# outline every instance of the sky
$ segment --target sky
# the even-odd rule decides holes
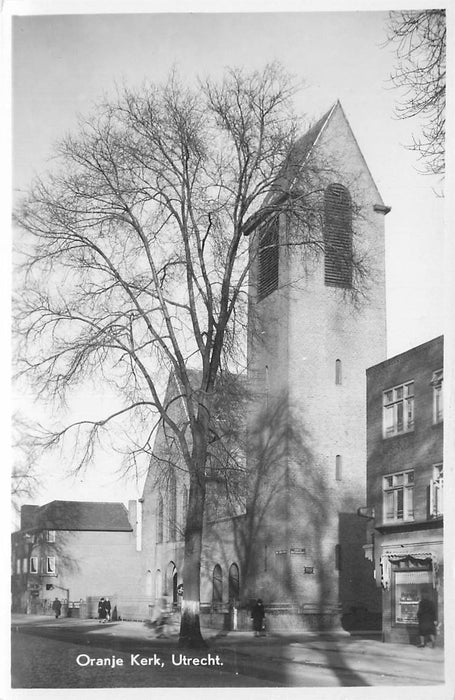
[[[444,333],[442,262],[444,258],[444,201],[434,193],[440,188],[437,179],[420,174],[416,154],[404,148],[419,124],[395,119],[394,111],[399,95],[388,80],[394,66],[394,50],[385,43],[387,12],[362,10],[346,12],[273,12],[187,13],[23,15],[12,17],[12,110],[13,201],[27,188],[34,175],[52,167],[51,153],[54,141],[76,127],[77,114],[87,114],[98,99],[113,92],[116,84],[140,85],[144,80],[161,81],[176,67],[184,79],[221,75],[226,65],[259,68],[277,59],[303,83],[304,87],[294,105],[310,120],[318,118],[339,98],[384,202],[392,208],[386,219],[386,242],[388,357]],[[35,502],[42,503],[55,498],[89,500],[124,500],[141,496],[142,481],[119,482],[112,478],[112,464],[102,458],[91,475],[62,480],[59,456],[46,463],[47,483]],[[13,397],[13,407],[31,406],[32,396]]]

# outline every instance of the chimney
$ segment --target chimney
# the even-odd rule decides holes
[[[23,505],[21,508],[21,515],[20,530],[27,530],[35,528],[37,523],[37,519],[36,517],[40,508],[39,506],[33,505]]]

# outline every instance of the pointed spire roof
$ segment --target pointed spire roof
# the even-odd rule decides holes
[[[248,218],[243,227],[244,235],[248,235],[280,204],[288,197],[290,188],[295,180],[302,166],[307,159],[316,143],[331,117],[337,106],[341,106],[338,100],[326,113],[307,130],[305,134],[296,141],[286,161],[283,165],[281,173],[277,177],[273,191],[267,197],[262,207],[256,212]]]
[[[300,168],[307,158],[331,117],[337,106],[341,106],[338,100],[320,119],[313,124],[303,136],[298,139],[291,153],[290,159],[292,164],[299,168]]]
[[[340,112],[347,126],[377,193],[378,203],[374,205],[375,211],[386,214],[390,211],[390,207],[385,206],[360,148],[350,125],[347,119],[339,98],[330,109],[307,130],[305,134],[296,141],[286,161],[283,165],[280,173],[277,177],[271,191],[267,196],[262,206],[248,218],[243,227],[243,232],[247,237],[266,219],[272,214],[277,212],[282,204],[289,198],[294,184],[302,168],[336,111]]]

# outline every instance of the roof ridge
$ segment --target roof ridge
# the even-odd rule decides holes
[[[123,501],[88,501],[82,500],[60,499],[55,499],[41,506],[35,506],[39,508],[43,508],[54,503],[68,503],[75,504],[77,503],[89,505],[97,505],[101,504],[112,505],[124,505]]]

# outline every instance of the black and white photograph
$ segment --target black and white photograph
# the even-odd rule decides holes
[[[453,243],[447,244],[451,150],[446,147],[446,33],[452,34],[450,7],[433,3],[295,4],[189,6],[145,3],[6,2],[3,9],[9,57],[11,234],[5,274],[12,277],[11,457],[11,515],[4,528],[11,533],[9,690],[13,697],[28,697],[29,691],[81,691],[83,698],[120,688],[195,693],[231,688],[264,697],[287,697],[296,688],[314,698],[364,696],[452,698],[454,557],[443,536],[445,514],[450,519],[450,474],[444,498],[444,426],[454,409],[444,397],[444,364],[455,338],[447,322]]]

